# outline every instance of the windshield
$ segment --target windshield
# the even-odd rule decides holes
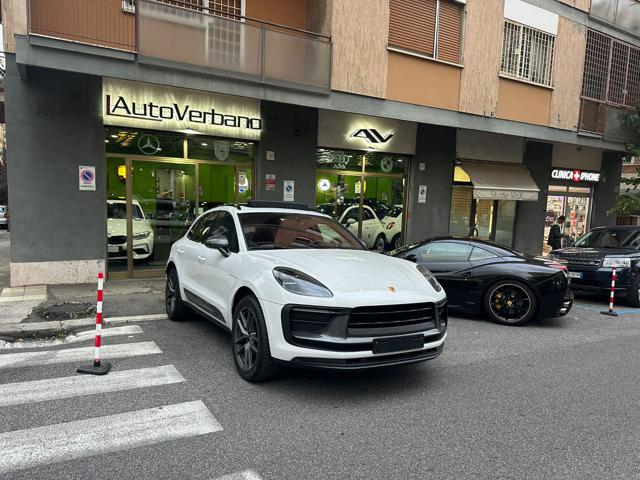
[[[108,202],[108,219],[126,219],[126,204],[118,202],[119,203],[112,203]],[[140,220],[145,219],[139,206],[134,204],[132,209],[133,213],[133,220]]]
[[[386,213],[386,216],[391,218],[395,218],[400,216],[402,213],[402,207],[394,207]]]
[[[597,248],[625,248],[637,250],[640,248],[640,230],[632,229],[613,228],[603,229],[591,230],[577,240],[574,245],[578,247]]]
[[[238,215],[244,237],[249,250],[274,249],[323,248],[330,249],[354,249],[363,250],[364,248],[356,238],[347,230],[331,219],[325,217],[298,213],[262,212],[258,213],[243,213]]]

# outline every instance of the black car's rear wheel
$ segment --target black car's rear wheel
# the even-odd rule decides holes
[[[262,310],[256,298],[250,294],[241,299],[235,309],[233,320],[232,333],[234,362],[238,372],[246,381],[257,382],[267,380],[274,375],[276,368],[270,353],[269,343],[266,326]]]
[[[491,320],[497,323],[508,325],[522,325],[528,322],[535,316],[537,309],[537,301],[534,293],[528,286],[521,282],[509,280],[505,280],[496,283],[490,287],[485,295],[484,304],[485,311]]]

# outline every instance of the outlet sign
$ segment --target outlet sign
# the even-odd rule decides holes
[[[259,140],[262,127],[260,112],[260,104],[257,99],[243,98],[144,83],[103,78],[103,123],[107,125],[159,130],[182,131],[216,136],[255,140]]]
[[[601,174],[600,172],[580,170],[581,169],[553,169],[551,172],[551,178],[555,180],[568,181],[572,181],[578,183],[582,182],[593,183],[598,183],[600,180]]]

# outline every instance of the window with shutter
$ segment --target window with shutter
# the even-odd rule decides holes
[[[437,59],[458,64],[461,60],[462,32],[464,5],[454,0],[390,0],[390,7],[389,46]]]
[[[389,45],[402,48],[433,57],[435,45],[435,23],[437,4],[437,0],[390,0],[390,7]]]
[[[455,63],[460,63],[461,59],[463,11],[463,6],[452,1],[440,1],[438,23],[438,29],[437,58],[444,61]]]

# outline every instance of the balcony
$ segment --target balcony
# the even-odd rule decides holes
[[[321,93],[329,93],[330,89],[332,47],[330,37],[210,8],[201,0],[178,1],[173,0],[29,0],[29,34],[44,36],[135,53],[140,64],[150,64],[195,71],[202,73]]]

